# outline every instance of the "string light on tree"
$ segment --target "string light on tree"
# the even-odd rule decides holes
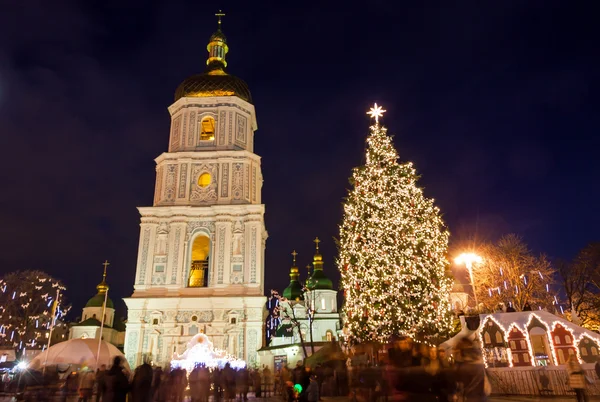
[[[344,333],[351,344],[374,341],[385,342],[393,335],[407,336],[426,341],[446,332],[452,325],[448,296],[452,281],[445,275],[448,264],[446,257],[449,234],[432,199],[427,198],[416,184],[418,176],[411,163],[398,163],[398,155],[386,128],[379,125],[379,119],[385,111],[376,103],[367,114],[375,119],[375,125],[371,126],[367,144],[365,165],[354,169],[350,180],[353,187],[344,204],[344,216],[340,226],[338,267],[340,271],[345,298],[344,312],[346,317]]]

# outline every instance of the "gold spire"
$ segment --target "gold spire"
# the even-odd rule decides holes
[[[207,62],[207,72],[212,75],[226,75],[224,70],[227,65],[226,59],[226,55],[228,51],[228,48],[225,35],[221,32],[222,18],[226,15],[220,10],[215,15],[218,19],[218,24],[217,31],[211,35],[207,48],[209,55]]]
[[[107,266],[111,264],[106,259],[105,261],[102,265],[104,266],[103,279],[101,283],[96,286],[97,290],[99,294],[104,294],[109,290],[109,286],[106,282],[107,270]]]
[[[293,264],[290,270],[290,274],[289,274],[291,282],[292,281],[297,281],[299,278],[299,271],[296,265],[296,257],[298,254],[295,249],[294,251],[290,254],[293,256]]]
[[[314,269],[322,269],[323,263],[323,259],[319,249],[319,243],[322,241],[317,237],[312,241],[315,243],[316,249],[315,254],[313,259],[313,263]]]

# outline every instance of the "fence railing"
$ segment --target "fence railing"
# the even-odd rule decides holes
[[[567,371],[562,367],[555,368],[529,368],[525,369],[507,368],[490,368],[486,370],[492,389],[492,393],[496,395],[536,395],[559,396],[573,395],[574,392],[569,385]],[[587,386],[586,390],[589,395],[600,395],[600,381],[593,369],[587,369],[585,372],[587,380]]]

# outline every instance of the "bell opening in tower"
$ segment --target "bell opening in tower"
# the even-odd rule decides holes
[[[202,119],[200,126],[200,141],[213,141],[215,133],[215,118],[208,116]]]
[[[188,287],[208,287],[209,252],[210,248],[210,240],[207,236],[200,235],[195,238],[192,244],[191,263],[189,272]]]

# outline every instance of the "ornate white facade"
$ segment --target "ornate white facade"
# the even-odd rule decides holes
[[[239,95],[230,86],[239,85],[240,80],[223,72],[227,47],[219,29],[211,38],[209,52],[220,56],[209,58],[209,70],[204,74],[189,78],[178,88],[175,101],[169,108],[171,119],[169,151],[157,157],[155,194],[153,207],[140,207],[141,229],[134,292],[127,300],[128,318],[124,352],[132,368],[146,360],[161,365],[168,364],[174,352],[182,353],[191,337],[199,332],[205,332],[217,348],[221,348],[253,365],[257,362],[257,351],[262,345],[262,310],[266,299],[263,295],[265,241],[267,237],[263,219],[264,207],[261,203],[262,176],[259,156],[253,153],[254,133],[257,128],[254,106],[250,103],[249,92]]]

